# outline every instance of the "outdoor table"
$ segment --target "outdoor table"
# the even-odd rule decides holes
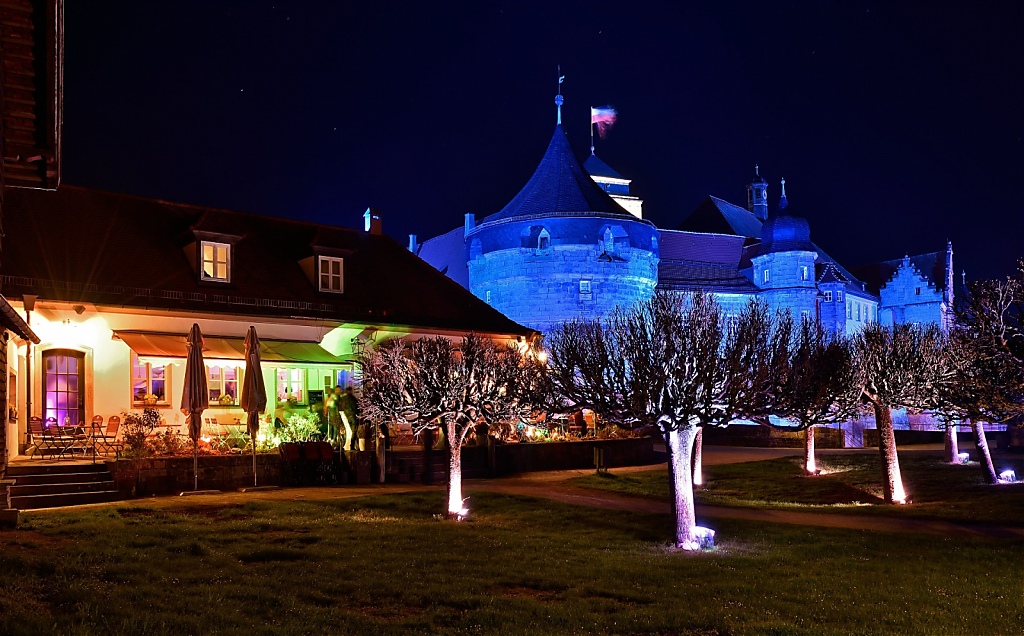
[[[64,448],[59,455],[61,456],[70,451],[73,458],[76,449],[80,450],[84,456],[91,446],[91,438],[86,432],[85,425],[66,425],[68,426],[57,425],[56,430],[58,439]]]
[[[240,424],[236,419],[236,423],[232,425],[223,425],[228,434],[225,443],[227,447],[232,448],[230,447],[244,448],[247,444],[246,439],[247,431],[246,433],[247,426]]]

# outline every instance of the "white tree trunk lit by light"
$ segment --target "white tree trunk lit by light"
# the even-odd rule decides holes
[[[972,423],[976,441],[976,446],[979,452],[979,459],[986,483],[993,484],[998,483],[998,479],[993,464],[983,425],[981,422],[973,421]]]
[[[450,426],[448,434],[450,442],[449,457],[449,477],[447,511],[449,517],[461,518],[467,514],[462,493],[461,458],[462,441],[459,436],[455,434],[454,426]]]
[[[816,474],[817,470],[815,458],[815,446],[814,427],[812,426],[805,429],[804,467],[807,474],[812,475]]]
[[[699,426],[694,437],[692,459],[693,471],[692,478],[694,486],[702,486],[704,482],[702,474],[702,446],[703,428]]]
[[[957,426],[950,424],[946,426],[944,442],[945,460],[948,463],[960,463],[957,436]]]
[[[668,466],[672,483],[673,505],[675,520],[675,542],[677,547],[684,550],[698,550],[700,546],[696,533],[696,523],[693,492],[693,483],[691,479],[691,451],[697,431],[696,427],[687,426],[678,430],[670,430],[665,434],[668,457]]]
[[[903,486],[890,407],[886,405],[876,403],[874,407],[876,426],[879,436],[879,448],[882,460],[884,476],[884,499],[886,503],[893,503],[902,504],[906,503],[906,493]]]

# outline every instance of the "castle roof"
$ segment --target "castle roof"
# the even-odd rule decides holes
[[[911,266],[931,285],[938,291],[944,291],[947,284],[947,252],[945,250],[907,257]],[[881,288],[887,284],[906,259],[901,258],[850,268],[856,275],[868,285],[868,289],[877,294]]]
[[[484,223],[541,215],[548,216],[579,216],[596,215],[621,217],[626,220],[636,221],[636,218],[622,208],[585,172],[573,153],[563,128],[559,123],[555,130],[548,147],[535,172],[523,188],[501,211],[484,219]]]
[[[583,167],[587,173],[594,177],[603,177],[619,179],[626,179],[622,175],[612,168],[605,162],[594,154],[592,154],[583,162]]]
[[[681,231],[720,234],[736,235],[751,238],[761,238],[762,222],[745,209],[713,196],[709,196],[689,215],[683,221],[676,229]]]
[[[417,253],[419,257],[465,288],[469,290],[469,280],[465,249],[465,228],[460,226],[446,233],[430,239],[422,243]]]
[[[762,243],[761,254],[797,251],[817,251],[810,240],[809,223],[804,219],[781,212],[769,218],[763,225],[761,237]]]

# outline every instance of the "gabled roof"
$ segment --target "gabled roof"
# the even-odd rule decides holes
[[[850,280],[838,270],[833,263],[829,262],[817,267],[818,271],[816,280],[820,284],[835,284],[833,283],[846,284]]]
[[[909,263],[924,279],[938,291],[944,291],[947,284],[947,251],[938,251],[909,257]],[[889,281],[904,262],[901,258],[850,268],[860,279],[867,283],[869,289],[876,294]]]
[[[745,209],[713,196],[708,196],[676,229],[681,231],[735,235],[760,239],[761,235],[762,223],[751,213]]]
[[[729,293],[755,293],[759,290],[748,278],[733,265],[683,260],[661,260],[658,269],[658,288],[668,290],[695,290],[699,289],[710,292]]]
[[[589,175],[599,177],[605,177],[619,179],[626,179],[622,175],[612,168],[605,162],[592,153],[583,163],[583,168]]]
[[[594,214],[618,216],[631,220],[637,220],[622,208],[583,170],[572,151],[562,126],[557,125],[548,147],[535,172],[523,188],[501,211],[484,219],[485,223],[537,215],[558,216],[562,214],[577,216],[581,214]]]
[[[469,282],[465,246],[465,227],[457,227],[449,232],[430,239],[421,244],[417,254],[421,258],[443,274],[467,289],[469,288]]]
[[[392,238],[349,229],[170,202],[62,185],[54,192],[20,189],[5,192],[5,209],[11,212],[7,221],[3,276],[4,293],[13,298],[29,292],[46,299],[146,308],[253,316],[314,318],[332,321],[434,328],[508,335],[530,334],[531,330],[518,325],[416,257]],[[233,236],[231,283],[201,282],[190,262],[188,247],[200,232],[218,232]],[[326,248],[344,255],[344,294],[318,292],[299,263]]]

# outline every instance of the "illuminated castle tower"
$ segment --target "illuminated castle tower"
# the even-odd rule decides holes
[[[650,222],[642,220],[626,210],[585,172],[574,155],[561,124],[561,95],[558,96],[559,118],[549,145],[538,167],[521,191],[499,212],[484,218],[478,226],[473,215],[467,215],[464,231],[468,254],[468,279],[470,291],[518,323],[542,330],[574,318],[608,317],[617,306],[627,306],[651,296],[657,283],[658,231]],[[624,181],[628,198],[628,181],[618,177],[605,177]]]
[[[761,290],[759,297],[767,302],[772,310],[789,308],[796,320],[803,318],[817,319],[816,301],[817,291],[815,272],[816,248],[811,242],[808,221],[790,215],[785,192],[785,182],[783,178],[781,199],[778,212],[764,223],[761,230],[761,243],[759,253],[751,259],[753,267],[753,281]],[[766,184],[760,177],[750,188],[755,194],[754,200],[755,212],[764,192]]]

